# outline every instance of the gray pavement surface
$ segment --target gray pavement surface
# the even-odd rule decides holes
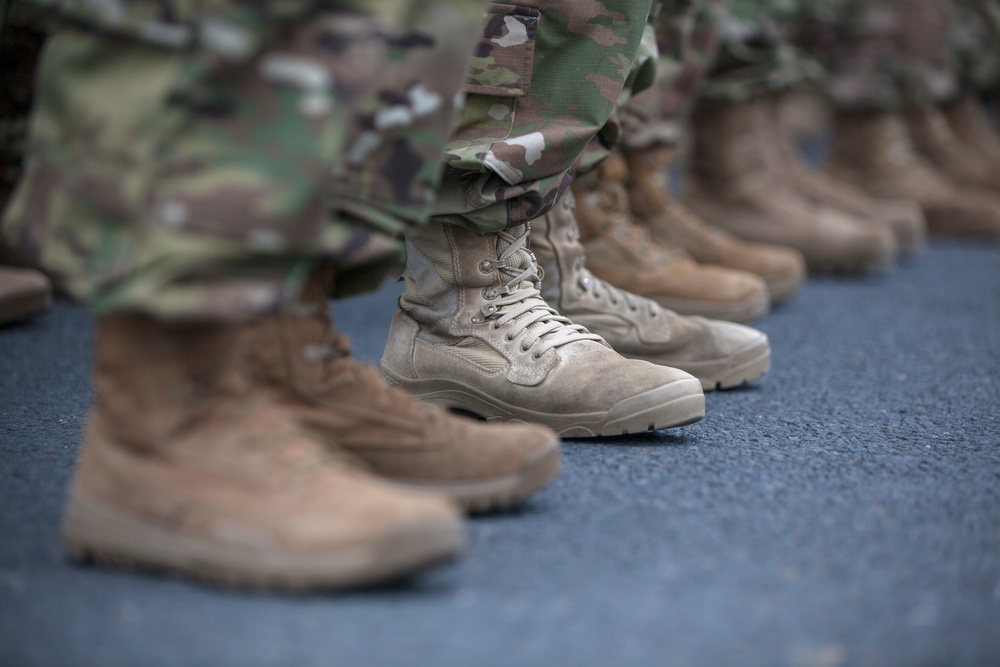
[[[88,368],[93,321],[83,308],[64,302],[32,323],[0,331],[0,666],[383,666],[552,666],[789,665],[794,667],[1000,665],[1000,247],[994,244],[936,243],[883,276],[811,279],[802,293],[757,324],[772,338],[773,371],[747,388],[708,395],[708,417],[696,425],[638,436],[565,443],[563,474],[552,486],[516,510],[470,521],[465,558],[398,585],[350,594],[287,596],[218,590],[176,579],[71,565],[60,552],[58,522],[89,402]],[[353,337],[358,357],[375,363],[380,355],[398,285],[390,283],[377,293],[334,305],[336,320]]]

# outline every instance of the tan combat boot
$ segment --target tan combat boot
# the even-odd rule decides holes
[[[294,415],[248,373],[245,326],[168,325],[137,314],[99,318],[93,378],[98,399],[89,419],[63,522],[63,539],[71,556],[114,564],[164,570],[225,584],[288,589],[335,588],[368,584],[407,574],[426,565],[456,555],[463,541],[458,511],[446,498],[396,487],[368,475],[346,453],[338,453],[303,430]]]
[[[623,434],[693,423],[704,416],[704,397],[698,380],[684,372],[618,356],[601,338],[561,316],[541,299],[536,261],[527,249],[528,225],[522,225],[496,233],[479,234],[454,225],[433,223],[407,234],[406,287],[393,320],[380,368],[385,379],[423,401],[470,412],[488,419],[517,420],[546,425],[567,438]]]
[[[770,309],[767,287],[761,278],[748,272],[712,265],[700,265],[681,249],[655,241],[647,228],[636,223],[632,216],[626,187],[627,167],[622,156],[612,154],[596,168],[576,179],[572,187],[577,202],[576,217],[589,260],[589,268],[599,277],[622,289],[652,299],[665,307],[682,314],[699,315],[745,323],[762,316]]]
[[[918,153],[912,143],[905,125],[898,115],[879,111],[856,111],[836,113],[831,147],[825,168],[828,172],[873,196],[886,199],[909,199],[921,205],[929,233],[940,235],[987,238],[1000,236],[1000,203],[995,196],[981,190],[956,186]]]
[[[697,316],[683,317],[659,306],[656,302],[615,288],[591,274],[585,266],[585,253],[574,218],[572,195],[568,192],[552,211],[532,223],[531,246],[544,273],[542,297],[564,316],[600,335],[619,353],[627,357],[681,369],[698,378],[704,390],[731,388],[758,378],[768,370],[770,363],[770,348],[765,334],[744,325],[707,319]]]
[[[48,310],[51,302],[51,286],[47,277],[39,271],[0,265],[0,326],[27,319]]]
[[[560,468],[559,438],[549,428],[526,424],[489,424],[451,414],[438,407],[419,403],[401,391],[387,387],[374,368],[351,358],[349,339],[334,330],[329,314],[324,272],[318,271],[307,284],[300,302],[254,326],[251,358],[257,378],[283,398],[287,407],[323,441],[358,458],[372,471],[392,481],[447,494],[465,508],[474,511],[491,510],[525,498],[553,480]]]
[[[771,303],[778,303],[787,299],[800,288],[805,276],[805,262],[800,252],[788,246],[744,241],[717,227],[708,225],[672,197],[669,190],[668,171],[672,156],[672,148],[661,145],[638,149],[626,149],[624,153],[628,166],[628,190],[631,209],[636,221],[648,227],[654,240],[666,246],[675,246],[685,251],[697,262],[718,265],[755,274],[765,281]]]
[[[710,224],[719,226],[744,239],[790,245],[803,253],[809,270],[815,272],[862,272],[887,265],[896,257],[896,243],[889,230],[874,227],[836,210],[812,204],[797,192],[784,174],[769,143],[771,104],[764,98],[741,104],[711,105],[700,106],[694,115],[692,152],[689,169],[685,176],[682,199],[692,210]]]
[[[982,103],[972,94],[966,92],[944,107],[945,117],[952,132],[960,141],[964,151],[976,153],[982,161],[987,164],[991,174],[990,179],[992,183],[1000,183],[1000,133],[987,116]]]
[[[799,194],[815,204],[841,210],[861,220],[874,225],[886,226],[893,235],[900,252],[912,252],[924,242],[926,235],[926,225],[921,209],[915,202],[904,200],[897,201],[877,199],[848,183],[840,180],[825,172],[811,167],[806,164],[791,132],[779,123],[778,119],[784,117],[783,106],[792,103],[792,98],[785,96],[774,99],[775,111],[771,118],[772,138],[771,143],[786,179]]]
[[[996,175],[986,160],[976,151],[967,150],[965,144],[952,129],[944,113],[934,105],[925,105],[907,111],[903,116],[910,139],[919,153],[950,181],[956,185],[990,189],[995,193],[1000,187],[1000,181],[995,180]]]

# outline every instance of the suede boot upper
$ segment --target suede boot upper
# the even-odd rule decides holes
[[[991,192],[956,185],[918,153],[912,142],[906,125],[898,115],[876,111],[839,112],[835,117],[833,141],[826,165],[830,173],[877,197],[891,199],[907,199],[917,202],[923,210],[929,232],[941,235],[980,237],[1000,236],[1000,200]]]
[[[486,510],[528,496],[553,478],[559,470],[559,438],[548,428],[524,424],[488,424],[449,413],[438,407],[419,403],[401,391],[387,387],[374,368],[351,358],[349,341],[332,326],[322,281],[315,276],[307,285],[301,301],[274,316],[262,320],[253,326],[251,356],[257,380],[273,389],[300,420],[322,439],[355,456],[374,472],[393,480],[443,491],[471,509]]]
[[[653,239],[646,227],[636,223],[632,216],[626,187],[627,167],[622,156],[613,153],[597,168],[577,178],[572,187],[576,202],[576,219],[588,257],[589,267],[596,275],[618,287],[654,300],[678,313],[699,315],[742,322],[753,320],[765,314],[769,307],[767,287],[759,276],[743,271],[710,264],[700,265],[678,246],[667,246]]]
[[[862,271],[890,263],[896,254],[896,243],[891,232],[868,225],[837,210],[814,205],[797,193],[783,173],[772,148],[768,143],[770,106],[765,99],[739,104],[711,105],[700,108],[694,119],[691,164],[684,183],[683,201],[707,221],[746,239],[791,245],[803,253],[810,271]]]
[[[805,262],[800,252],[790,246],[744,241],[718,227],[707,224],[671,196],[668,184],[668,172],[672,151],[667,146],[654,146],[649,148],[624,150],[629,170],[628,189],[631,209],[637,221],[649,227],[653,239],[664,245],[672,245],[683,249],[699,262],[719,265],[748,272],[759,276],[766,282],[771,302],[776,303],[785,300],[797,291],[805,277]]]
[[[681,369],[699,378],[705,390],[735,386],[760,376],[769,368],[770,352],[766,335],[747,326],[693,316],[684,317],[660,306],[656,302],[616,288],[591,274],[585,266],[586,258],[574,218],[572,194],[568,194],[549,214],[533,222],[532,248],[544,273],[542,296],[565,316],[599,334],[623,355]]]
[[[689,423],[703,416],[703,399],[698,381],[687,373],[619,356],[598,336],[558,314],[540,296],[537,262],[526,246],[528,231],[526,224],[497,233],[478,234],[453,225],[432,224],[407,236],[406,288],[393,322],[381,365],[383,377],[421,399],[469,411],[487,418],[513,419],[544,424],[567,436],[609,435]]]
[[[363,472],[350,457],[313,438],[271,392],[259,386],[248,371],[245,326],[167,325],[143,316],[105,316],[98,320],[94,380],[98,400],[91,412],[63,526],[67,547],[76,555],[177,571],[189,575],[245,585],[302,588],[355,585],[394,576],[455,553],[462,542],[456,509],[444,498],[398,489]]]
[[[783,117],[782,106],[788,103],[785,98],[774,99],[775,111],[771,118],[771,144],[785,177],[798,192],[810,201],[841,210],[873,225],[887,227],[894,236],[899,250],[905,252],[912,251],[924,241],[926,234],[926,226],[921,209],[916,203],[908,200],[886,200],[873,197],[858,188],[825,172],[806,165],[790,131],[781,125],[777,120]]]

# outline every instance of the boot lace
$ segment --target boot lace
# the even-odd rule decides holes
[[[535,256],[526,249],[529,227],[525,224],[524,233],[514,234],[509,229],[498,232],[499,263],[494,267],[508,278],[499,288],[497,298],[481,310],[482,321],[493,321],[494,330],[510,324],[511,328],[505,336],[509,342],[522,336],[521,349],[525,352],[537,345],[532,356],[537,359],[553,348],[584,340],[604,342],[599,336],[565,318],[545,303],[540,294],[541,277]]]
[[[651,300],[640,297],[614,287],[609,283],[594,276],[583,265],[582,260],[577,267],[578,278],[577,284],[584,293],[589,293],[599,301],[608,301],[614,306],[618,306],[623,303],[630,312],[638,312],[641,306],[645,306],[649,317],[655,319],[659,314],[659,306]]]
[[[650,318],[658,317],[660,308],[655,302],[614,287],[609,283],[594,276],[585,266],[585,258],[582,254],[573,261],[573,275],[577,275],[576,284],[584,294],[590,293],[599,302],[609,302],[616,307],[623,302],[626,308],[631,312],[637,312],[642,305],[646,306]],[[567,231],[569,243],[579,246],[582,243],[578,228],[574,225]]]

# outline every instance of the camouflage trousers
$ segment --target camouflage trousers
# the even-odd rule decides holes
[[[328,257],[341,268],[343,285],[374,276],[374,266],[401,258],[400,233],[427,219],[441,173],[441,152],[454,121],[457,98],[485,4],[476,0],[409,0],[357,3],[365,6],[270,17],[289,3],[215,3],[210,23],[184,14],[173,24],[154,14],[127,15],[122,29],[62,27],[49,37],[39,65],[24,177],[5,213],[3,232],[9,243],[50,272],[74,295],[100,312],[131,310],[173,319],[247,319],[270,310],[294,294],[317,261]],[[254,30],[246,15],[259,10],[260,24],[281,28]]]
[[[876,109],[893,111],[909,106],[947,102],[961,91],[994,87],[1000,80],[1000,3],[995,0],[839,0],[816,12],[811,19],[808,31],[799,39],[800,43],[810,45],[827,70],[825,85],[828,95],[837,107],[847,109]]]
[[[622,106],[619,112],[623,129],[622,144],[633,148],[643,148],[655,145],[674,145],[679,141],[683,127],[689,117],[717,54],[722,23],[726,15],[728,0],[661,0],[661,10],[651,23],[650,30],[656,45],[656,62],[655,79],[649,88],[638,93]]]
[[[651,0],[581,3],[565,0],[490,5],[483,23],[482,4],[458,0],[387,1],[357,4],[351,11],[304,12],[308,21],[282,15],[279,30],[246,18],[255,8],[309,3],[233,3],[235,10],[174,28],[153,12],[130,14],[121,30],[99,21],[100,31],[63,28],[51,37],[40,66],[26,175],[4,219],[5,237],[58,277],[69,291],[101,312],[132,310],[172,319],[249,319],[292,296],[316,262],[328,258],[340,269],[340,285],[356,286],[381,277],[380,266],[399,257],[399,235],[434,211],[436,219],[491,232],[542,215],[567,187],[569,168],[592,137],[615,133],[607,121],[631,70]],[[468,72],[458,127],[447,142],[461,83]]]
[[[431,222],[457,224],[483,232],[495,231],[532,220],[548,212],[569,185],[571,168],[580,159],[598,162],[619,139],[620,127],[612,114],[621,96],[644,71],[636,62],[652,0],[538,0],[534,2],[494,5],[490,8],[482,38],[476,50],[465,90],[467,95],[456,130],[445,149],[445,173]]]
[[[958,85],[962,90],[977,91],[996,90],[1000,85],[1000,0],[954,0],[954,11],[948,36],[952,66],[958,79]]]
[[[721,42],[718,56],[705,84],[702,95],[704,103],[730,103],[746,101],[765,94],[782,92],[811,81],[819,81],[824,71],[813,55],[798,47],[793,37],[797,25],[814,11],[821,9],[828,0],[732,0],[721,25]]]
[[[721,50],[702,93],[707,102],[738,102],[765,94],[779,93],[808,82],[819,82],[837,107],[896,109],[907,105],[943,102],[955,96],[959,90],[995,87],[1000,79],[1000,0],[731,0],[730,10],[721,23]]]
[[[2,211],[19,178],[27,135],[27,123],[31,104],[33,79],[37,56],[44,39],[43,33],[20,26],[6,26],[0,38],[0,81],[0,211]]]

